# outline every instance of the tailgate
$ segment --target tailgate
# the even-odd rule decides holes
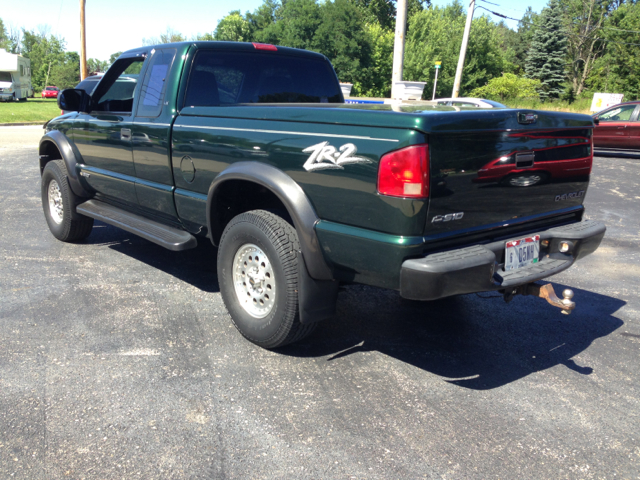
[[[512,228],[503,228],[525,223],[539,224],[541,220],[574,214],[575,220],[579,218],[587,188],[592,162],[591,128],[551,128],[539,129],[522,127],[518,130],[453,133],[443,132],[430,136],[430,202],[425,234],[429,238],[439,238],[476,233],[488,230],[510,232]]]

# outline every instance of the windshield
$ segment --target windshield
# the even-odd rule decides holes
[[[8,72],[0,72],[0,82],[12,82],[12,78],[10,73]]]

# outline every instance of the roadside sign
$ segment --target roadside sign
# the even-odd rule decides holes
[[[623,94],[598,93],[594,93],[590,111],[597,112],[616,104],[621,103],[623,99]]]
[[[437,69],[441,68],[441,61],[435,61],[435,68]]]

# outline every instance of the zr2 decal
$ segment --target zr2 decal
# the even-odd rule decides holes
[[[364,157],[355,156],[357,149],[355,145],[351,143],[345,144],[337,149],[326,141],[301,150],[305,153],[312,153],[303,166],[308,171],[313,171],[325,169],[344,169],[343,165],[362,163],[371,163],[371,160]]]

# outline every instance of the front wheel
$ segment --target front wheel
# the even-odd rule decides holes
[[[43,171],[41,182],[41,189],[42,203],[45,217],[51,232],[57,239],[67,242],[74,242],[82,240],[91,233],[93,225],[93,219],[79,214],[74,210],[80,200],[72,191],[68,181],[65,163],[61,160],[54,160],[47,163]]]
[[[243,336],[255,344],[265,348],[276,348],[302,339],[313,331],[315,324],[304,325],[300,323],[298,309],[298,259],[299,241],[295,229],[281,217],[263,210],[253,210],[237,216],[226,226],[219,243],[217,269],[221,295],[234,324]]]

